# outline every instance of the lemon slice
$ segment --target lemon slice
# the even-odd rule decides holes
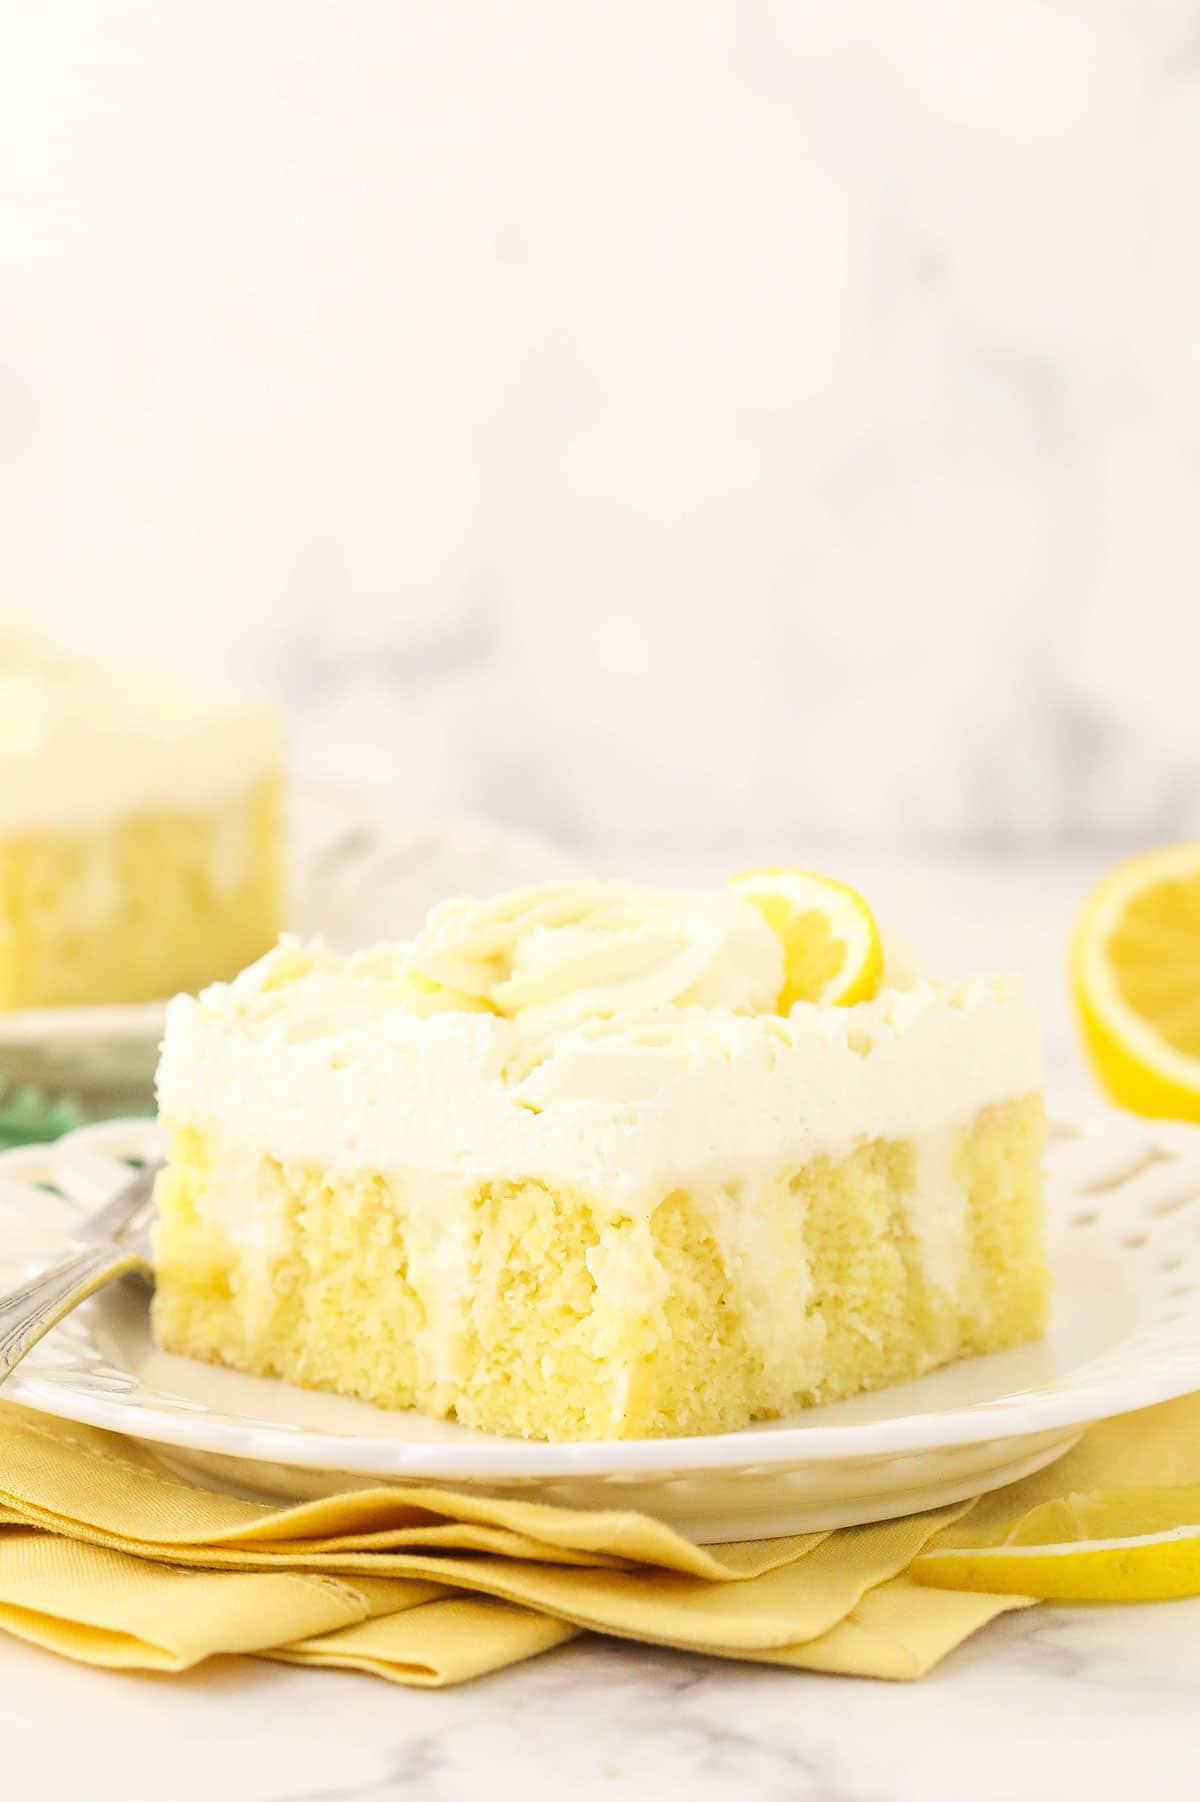
[[[1037,1508],[1017,1528],[1018,1543],[928,1551],[915,1559],[913,1576],[933,1587],[1017,1594],[1052,1600],[1139,1601],[1170,1599],[1200,1594],[1200,1523],[1194,1521],[1196,1492],[1149,1491],[1121,1496],[1072,1497]],[[1194,1517],[1186,1524],[1163,1525],[1165,1521],[1178,1522],[1181,1513]]]
[[[1146,853],[1118,867],[1099,884],[1082,908],[1073,937],[1071,957],[1072,986],[1088,1050],[1103,1084],[1115,1100],[1143,1114],[1200,1120],[1200,841]]]
[[[884,960],[879,931],[868,904],[856,890],[836,880],[803,869],[777,868],[746,872],[731,879],[730,887],[742,898],[758,908],[783,945],[786,981],[777,1002],[778,1011],[786,1014],[797,1000],[846,1005],[872,998],[879,985]]]

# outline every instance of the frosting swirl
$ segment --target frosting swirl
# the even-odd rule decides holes
[[[436,908],[409,949],[406,967],[418,979],[448,993],[448,1005],[460,1005],[463,997],[511,1020],[522,1038],[540,1038],[586,1019],[648,1014],[662,1008],[700,1007],[748,1014],[772,1012],[783,983],[783,956],[779,941],[756,909],[730,893],[704,895],[651,889],[627,883],[569,882],[518,891],[487,901],[457,898]]]

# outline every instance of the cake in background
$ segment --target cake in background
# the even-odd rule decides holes
[[[1047,1323],[1049,1279],[1042,1244],[1040,1035],[1021,985],[1001,977],[947,984],[922,978],[909,948],[894,958],[855,891],[803,872],[767,871],[713,894],[665,893],[624,884],[568,883],[436,908],[414,941],[348,958],[288,940],[231,984],[171,1003],[158,1083],[170,1154],[158,1184],[155,1331],[166,1349],[528,1439],[585,1440],[718,1432],[913,1377],[947,1361],[1029,1340]]]
[[[274,943],[280,929],[282,897],[282,726],[278,708],[265,700],[210,694],[158,669],[112,667],[70,654],[24,623],[0,619],[0,1010],[153,1000],[233,975]]]

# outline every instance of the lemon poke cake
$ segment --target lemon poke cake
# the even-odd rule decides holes
[[[158,671],[113,668],[62,652],[31,629],[0,621],[0,1009],[150,1000],[231,976],[274,944],[281,925],[281,724],[276,707],[265,701],[212,695]]]
[[[503,1434],[558,1441],[719,1432],[913,1377],[942,1363],[1034,1338],[1046,1326],[1049,1282],[1042,1244],[1040,1038],[1034,1011],[1017,981],[933,982],[882,950],[872,916],[852,890],[802,872],[768,872],[712,894],[665,893],[624,884],[569,883],[435,909],[415,941],[346,958],[287,940],[231,983],[171,1003],[158,1082],[170,1153],[158,1184],[155,1333],[166,1349]]]

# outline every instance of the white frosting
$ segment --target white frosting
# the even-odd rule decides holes
[[[461,897],[436,907],[406,956],[406,967],[421,980],[513,1021],[514,1036],[529,1059],[571,1026],[600,1020],[645,1018],[662,1007],[757,1013],[771,1011],[784,982],[783,948],[759,911],[730,893],[679,894],[619,883],[570,882],[517,891],[487,902]]]
[[[348,960],[288,940],[232,983],[171,1002],[159,1083],[160,1106],[167,1122],[219,1128],[221,1137],[281,1158],[472,1181],[533,1178],[581,1189],[618,1216],[644,1217],[671,1188],[766,1178],[815,1155],[879,1136],[911,1138],[963,1122],[984,1105],[1041,1088],[1041,1051],[1036,1017],[1020,983],[1000,978],[937,985],[921,977],[850,1009],[799,1004],[787,1019],[769,1011],[781,979],[779,947],[755,910],[730,896],[672,896],[621,885],[576,884],[531,891],[493,903],[455,902],[437,910],[413,946],[385,948]]]
[[[0,621],[0,833],[100,825],[144,811],[170,808],[199,809],[241,792],[280,764],[283,729],[278,708],[264,700],[207,694],[166,673],[149,669],[120,670],[71,657],[26,629]]]

